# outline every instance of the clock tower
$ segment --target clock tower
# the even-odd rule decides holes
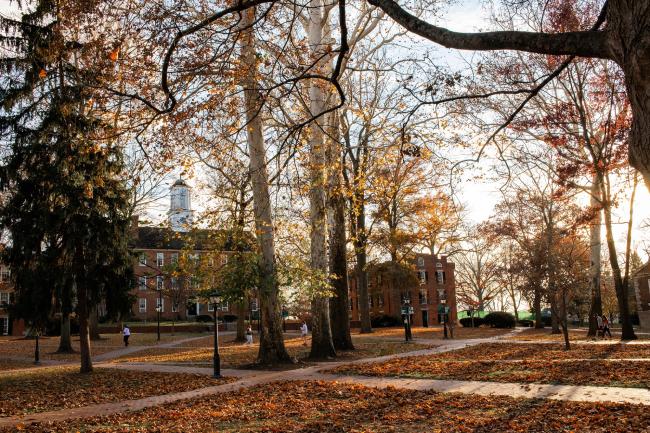
[[[193,212],[191,209],[191,200],[190,193],[191,189],[187,183],[182,179],[179,179],[172,185],[171,190],[170,208],[168,212],[169,222],[173,231],[180,232],[188,232],[193,222]]]

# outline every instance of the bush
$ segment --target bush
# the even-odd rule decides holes
[[[371,318],[371,326],[374,328],[388,327],[399,326],[403,325],[401,318],[384,314],[377,316]]]
[[[209,315],[199,315],[194,319],[198,322],[202,322],[204,323],[209,322],[213,322],[214,320],[213,316]]]
[[[495,328],[513,328],[515,324],[515,319],[513,315],[509,313],[505,312],[492,312],[484,317],[484,324],[488,325]]]
[[[483,323],[484,325],[484,319],[479,317],[474,317],[472,322],[472,318],[468,317],[466,317],[459,320],[461,325],[464,327],[472,327],[472,323],[474,327],[480,327]]]
[[[520,320],[517,322],[519,326],[526,327],[533,327],[534,325],[534,321],[532,320],[526,319],[522,319],[524,320]]]
[[[222,321],[227,323],[236,322],[238,318],[236,315],[228,314],[227,314],[221,317],[221,319]]]

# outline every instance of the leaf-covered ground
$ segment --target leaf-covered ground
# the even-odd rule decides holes
[[[509,432],[543,433],[550,432],[597,432],[620,433],[647,431],[650,421],[650,410],[641,405],[582,403],[452,394],[407,390],[366,388],[362,386],[315,382],[282,382],[259,386],[234,393],[178,402],[137,412],[82,420],[25,426],[24,430],[32,433],[91,432],[121,433],[150,432],[208,432],[269,433],[273,432],[330,433],[392,432],[409,433],[432,432],[470,432],[474,433]]]
[[[29,368],[33,368],[37,366],[30,362],[13,360],[9,359],[0,359],[0,372],[4,372],[12,370],[22,369]]]
[[[574,344],[571,351],[565,351],[562,344],[525,344],[487,343],[448,352],[424,356],[401,358],[378,363],[340,367],[331,371],[337,373],[376,376],[390,376],[443,379],[536,383],[554,383],[563,384],[650,387],[650,345],[632,344]],[[614,361],[618,359],[646,359],[649,361]]]
[[[497,343],[487,343],[429,356],[430,359],[443,360],[456,360],[460,361],[469,360],[558,360],[581,359],[650,359],[650,344],[623,344],[619,343],[605,344],[574,344],[569,351],[564,350],[564,344],[519,344]]]
[[[78,367],[64,366],[42,368],[25,371],[8,372],[0,374],[0,388],[2,396],[0,402],[0,416],[5,416],[84,406],[93,404],[140,398],[150,396],[190,390],[235,380],[231,378],[216,380],[204,375],[141,372],[96,368],[92,374],[78,374]]]
[[[117,358],[116,362],[162,363],[180,364],[187,363],[194,365],[211,365],[213,354],[213,347],[198,347],[193,349],[178,347],[180,348],[153,348]],[[363,358],[387,355],[429,348],[435,346],[393,341],[383,341],[379,339],[361,336],[353,338],[356,350],[339,352],[336,360],[351,360]],[[259,349],[258,344],[251,345],[237,344],[219,348],[222,366],[226,368],[244,368],[250,366],[256,362]],[[309,344],[304,346],[301,338],[295,338],[285,341],[285,345],[290,355],[297,360],[303,361],[308,357],[310,349]],[[294,367],[304,366],[304,363],[294,365]]]
[[[486,338],[504,335],[510,333],[513,329],[500,329],[483,327],[479,328],[463,328],[461,325],[454,327],[454,338],[459,339],[469,339]],[[414,338],[433,339],[444,339],[444,332],[442,326],[433,326],[428,328],[420,327],[412,328],[412,334]],[[353,335],[361,335],[373,337],[387,337],[404,338],[404,329],[401,327],[394,327],[392,328],[375,328],[371,334],[359,334],[358,330],[353,331]]]

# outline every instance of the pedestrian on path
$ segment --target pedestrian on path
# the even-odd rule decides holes
[[[597,323],[597,328],[596,339],[601,334],[602,334],[604,338],[603,327],[603,321],[601,316],[597,314],[595,314],[596,319]]]
[[[127,347],[129,344],[129,338],[131,334],[129,327],[125,324],[122,332],[123,334],[123,339],[125,347]]]
[[[251,326],[249,325],[246,331],[246,344],[253,344],[253,334]]]
[[[303,321],[301,327],[300,326],[301,336],[303,340],[303,346],[307,346],[308,327],[305,321]]]
[[[607,333],[608,337],[609,335],[609,338],[612,338],[612,334],[611,334],[609,325],[609,321],[606,315],[603,315],[602,319],[603,325],[603,339]]]

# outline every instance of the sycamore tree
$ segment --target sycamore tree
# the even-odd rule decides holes
[[[129,194],[122,179],[123,173],[122,152],[111,140],[112,132],[104,121],[102,95],[91,91],[100,81],[110,79],[106,72],[111,70],[110,49],[91,37],[86,24],[95,18],[91,8],[55,1],[39,1],[32,12],[23,15],[20,21],[2,17],[4,33],[0,38],[3,48],[0,124],[0,133],[8,148],[2,162],[0,184],[5,198],[0,209],[0,224],[10,237],[3,259],[11,267],[19,316],[41,319],[51,311],[46,307],[55,293],[64,306],[63,313],[76,312],[80,327],[81,373],[92,371],[89,332],[89,313],[103,299],[110,315],[126,306],[131,285],[132,262],[127,243]]]

